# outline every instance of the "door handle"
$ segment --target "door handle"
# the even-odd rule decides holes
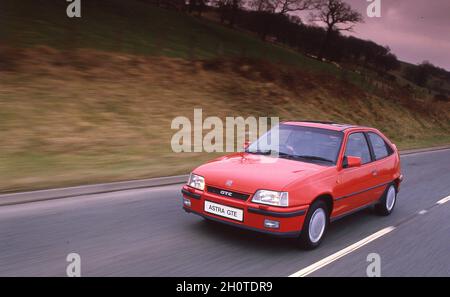
[[[377,170],[373,170],[372,173],[373,176],[377,176],[378,175],[378,171]]]

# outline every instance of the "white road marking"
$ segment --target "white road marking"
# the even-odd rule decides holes
[[[341,258],[360,248],[377,239],[387,234],[396,229],[394,226],[390,226],[379,231],[351,245],[323,259],[295,273],[290,275],[289,277],[304,277],[320,269]],[[435,203],[439,205],[442,205],[450,201],[450,196],[448,196]],[[417,213],[420,215],[426,214],[429,210],[422,210]]]
[[[450,201],[450,196],[447,197],[442,199],[437,202],[437,204],[441,205],[446,203]]]
[[[395,227],[391,226],[383,229],[355,243],[327,257],[289,276],[290,277],[304,277],[322,268],[335,261],[356,250],[381,237],[389,233],[395,229]]]

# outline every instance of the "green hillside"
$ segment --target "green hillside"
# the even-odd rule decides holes
[[[333,71],[335,67],[313,60],[288,49],[262,42],[259,38],[218,25],[180,12],[162,9],[135,0],[123,1],[118,0],[98,1],[82,1],[82,17],[78,19],[71,19],[66,16],[66,2],[56,0],[1,0],[3,8],[0,12],[0,23],[2,34],[8,43],[19,46],[31,46],[45,44],[58,49],[86,48],[142,55],[160,55],[188,59],[207,59],[217,57],[241,56],[269,60],[276,63],[280,62],[305,68],[320,69],[328,71]]]
[[[215,23],[178,12],[159,9],[139,1],[82,1],[82,19],[68,19],[65,13],[66,1],[0,0],[0,187],[0,191],[12,191],[188,173],[195,166],[214,156],[202,153],[174,154],[170,146],[170,139],[175,131],[170,129],[172,119],[177,116],[193,117],[193,108],[203,108],[204,116],[278,116],[282,119],[319,119],[375,126],[391,137],[401,149],[450,143],[450,102],[432,102],[425,90],[405,88],[406,82],[378,80],[369,70],[354,72],[314,60],[287,48],[262,42],[253,35],[223,27]]]

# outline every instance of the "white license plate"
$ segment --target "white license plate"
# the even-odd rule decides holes
[[[209,201],[205,201],[204,206],[205,213],[206,212],[211,213],[220,216],[239,221],[243,222],[243,210],[215,203]]]

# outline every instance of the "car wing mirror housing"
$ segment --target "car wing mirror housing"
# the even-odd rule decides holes
[[[359,167],[362,165],[362,161],[360,157],[351,156],[347,156],[344,158],[343,167],[344,168],[354,168]]]
[[[244,142],[244,150],[246,150],[251,144],[251,142],[247,140]]]

